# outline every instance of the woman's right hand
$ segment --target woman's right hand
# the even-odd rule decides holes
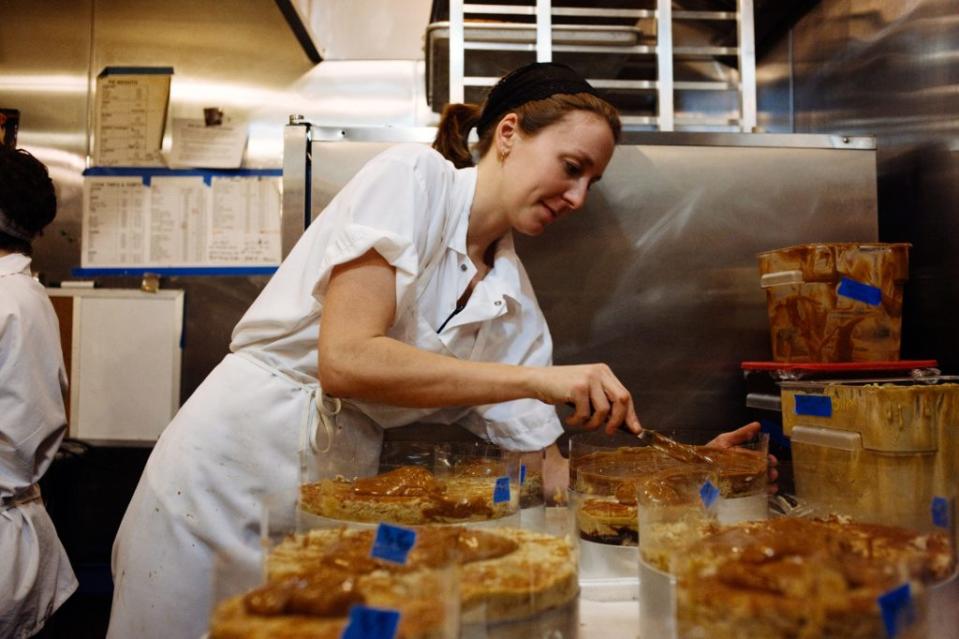
[[[623,423],[631,432],[638,433],[642,428],[635,411],[632,396],[606,364],[586,364],[580,365],[553,366],[539,369],[534,383],[537,388],[537,399],[552,404],[569,404],[575,410],[566,420],[567,426],[584,427],[591,430],[604,427],[606,434],[613,434]]]

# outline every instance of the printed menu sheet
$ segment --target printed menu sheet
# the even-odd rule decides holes
[[[140,177],[87,176],[84,181],[82,247],[81,265],[85,268],[253,266],[276,266],[281,260],[280,226],[281,204],[281,178],[269,176],[154,176],[147,180]]]
[[[95,108],[94,163],[98,166],[164,166],[160,152],[165,125],[173,69],[168,67],[107,67],[97,79]]]

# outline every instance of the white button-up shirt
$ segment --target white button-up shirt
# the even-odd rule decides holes
[[[15,638],[32,636],[77,587],[77,582],[53,525],[34,486],[51,463],[66,430],[63,396],[66,380],[56,316],[43,287],[31,277],[30,258],[18,253],[0,256],[0,558],[0,636]]]
[[[526,273],[514,249],[509,233],[497,243],[492,270],[476,285],[464,309],[450,317],[477,270],[467,254],[466,237],[476,182],[476,168],[457,169],[432,148],[413,144],[395,146],[373,159],[343,188],[309,228],[235,329],[230,350],[246,352],[306,383],[315,383],[318,377],[317,342],[325,293],[332,269],[375,249],[395,269],[397,313],[387,335],[422,349],[466,360],[540,366],[551,365],[552,345],[550,334]],[[507,449],[534,450],[550,445],[563,431],[554,407],[529,398],[507,402],[467,408],[411,409],[358,401],[353,403],[385,429],[417,422],[456,423]]]

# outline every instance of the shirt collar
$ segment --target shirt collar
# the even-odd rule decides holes
[[[32,275],[30,268],[31,258],[20,253],[12,253],[4,256],[0,256],[0,277],[18,274]]]
[[[520,275],[521,267],[519,258],[515,250],[513,235],[511,231],[505,234],[497,243],[494,255],[494,266],[484,279],[497,295],[508,297],[515,301],[519,301],[522,284]]]
[[[454,179],[455,196],[453,202],[454,208],[457,212],[451,232],[448,237],[447,246],[451,249],[465,256],[467,254],[466,245],[470,210],[475,194],[477,175],[477,170],[475,166],[457,170]]]
[[[494,261],[492,269],[483,280],[485,286],[489,287],[491,295],[500,298],[505,296],[515,301],[519,301],[522,288],[520,273],[521,267],[518,255],[516,253],[511,230],[498,240],[494,253]],[[449,248],[464,256],[468,255],[466,245],[470,210],[475,194],[477,175],[476,166],[457,170],[456,175],[456,198],[453,205],[458,208],[459,212],[447,242]]]

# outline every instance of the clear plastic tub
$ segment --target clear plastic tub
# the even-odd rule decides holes
[[[819,243],[793,246],[761,253],[758,257],[761,285],[766,292],[773,357],[776,361],[801,362],[887,361],[899,359],[904,284],[908,277],[908,244],[852,243]]]
[[[746,636],[777,637],[813,636],[828,639],[855,637],[927,637],[926,604],[930,590],[916,559],[921,552],[910,539],[910,531],[836,521],[823,522],[782,518],[766,522],[740,523],[709,535],[675,556],[671,568],[676,584],[676,636],[685,639],[727,639]]]
[[[521,527],[542,532],[547,532],[546,515],[546,499],[544,479],[544,472],[545,450],[521,453],[520,460],[520,523]]]
[[[288,536],[272,549],[266,560],[266,577],[274,582],[312,572],[329,562],[335,567],[378,576],[384,571],[404,574],[437,564],[450,555],[455,563],[455,585],[445,584],[446,590],[425,590],[422,595],[447,604],[455,600],[459,616],[458,636],[473,639],[499,639],[545,636],[562,639],[575,637],[578,626],[578,575],[575,549],[567,539],[526,530],[506,527],[424,526],[397,528],[416,537],[403,566],[369,557],[379,529],[352,528],[316,529]]]
[[[572,528],[583,541],[611,545],[636,545],[639,531],[636,522],[635,489],[640,482],[665,470],[681,467],[684,463],[642,443],[634,437],[623,434],[607,437],[601,434],[589,433],[571,437],[570,474],[570,504]],[[682,443],[693,445],[696,451],[713,461],[707,466],[717,474],[716,485],[720,492],[717,508],[720,520],[729,523],[737,521],[766,518],[767,511],[768,435],[761,433],[752,440],[734,448],[719,449],[702,446],[718,433],[687,429],[663,433]]]
[[[716,470],[700,465],[678,465],[658,472],[639,483],[636,490],[639,537],[639,621],[640,637],[668,638],[675,636],[675,580],[669,571],[677,553],[683,553],[691,545],[718,526],[717,509],[719,499],[719,475]]]
[[[376,634],[358,634],[354,636],[399,636],[424,639],[455,639],[459,635],[460,605],[457,555],[454,544],[443,543],[450,534],[417,532],[410,529],[385,528],[381,530],[334,530],[316,531],[312,538],[292,536],[268,551],[259,583],[250,588],[254,568],[233,561],[218,564],[218,599],[211,617],[209,639],[278,636],[308,636],[318,639],[337,639],[361,628],[376,630]],[[245,586],[245,592],[235,593],[238,582]]]
[[[305,477],[301,480],[298,525],[301,530],[347,524],[371,526],[381,522],[410,525],[489,522],[498,525],[519,525],[520,485],[520,454],[503,450],[491,444],[466,442],[436,443],[395,441],[384,443],[377,474],[364,476]]]
[[[577,541],[581,558],[581,577],[584,598],[600,600],[632,600],[637,598],[637,544],[641,540],[635,488],[640,482],[661,472],[682,467],[683,463],[655,449],[646,446],[635,437],[622,433],[609,437],[600,433],[582,433],[571,437],[570,454],[569,527]],[[663,433],[682,442],[697,445],[697,451],[717,459],[708,469],[717,473],[716,485],[720,493],[716,508],[726,521],[736,521],[746,518],[763,518],[766,514],[767,437],[758,437],[755,442],[756,450],[716,450],[700,446],[718,434],[689,430]]]
[[[796,496],[817,514],[839,513],[855,519],[923,529],[929,524],[930,505],[936,497],[951,498],[956,494],[959,472],[959,385],[952,376],[920,380],[881,380],[877,383],[857,380],[781,382],[784,433],[791,438]]]

